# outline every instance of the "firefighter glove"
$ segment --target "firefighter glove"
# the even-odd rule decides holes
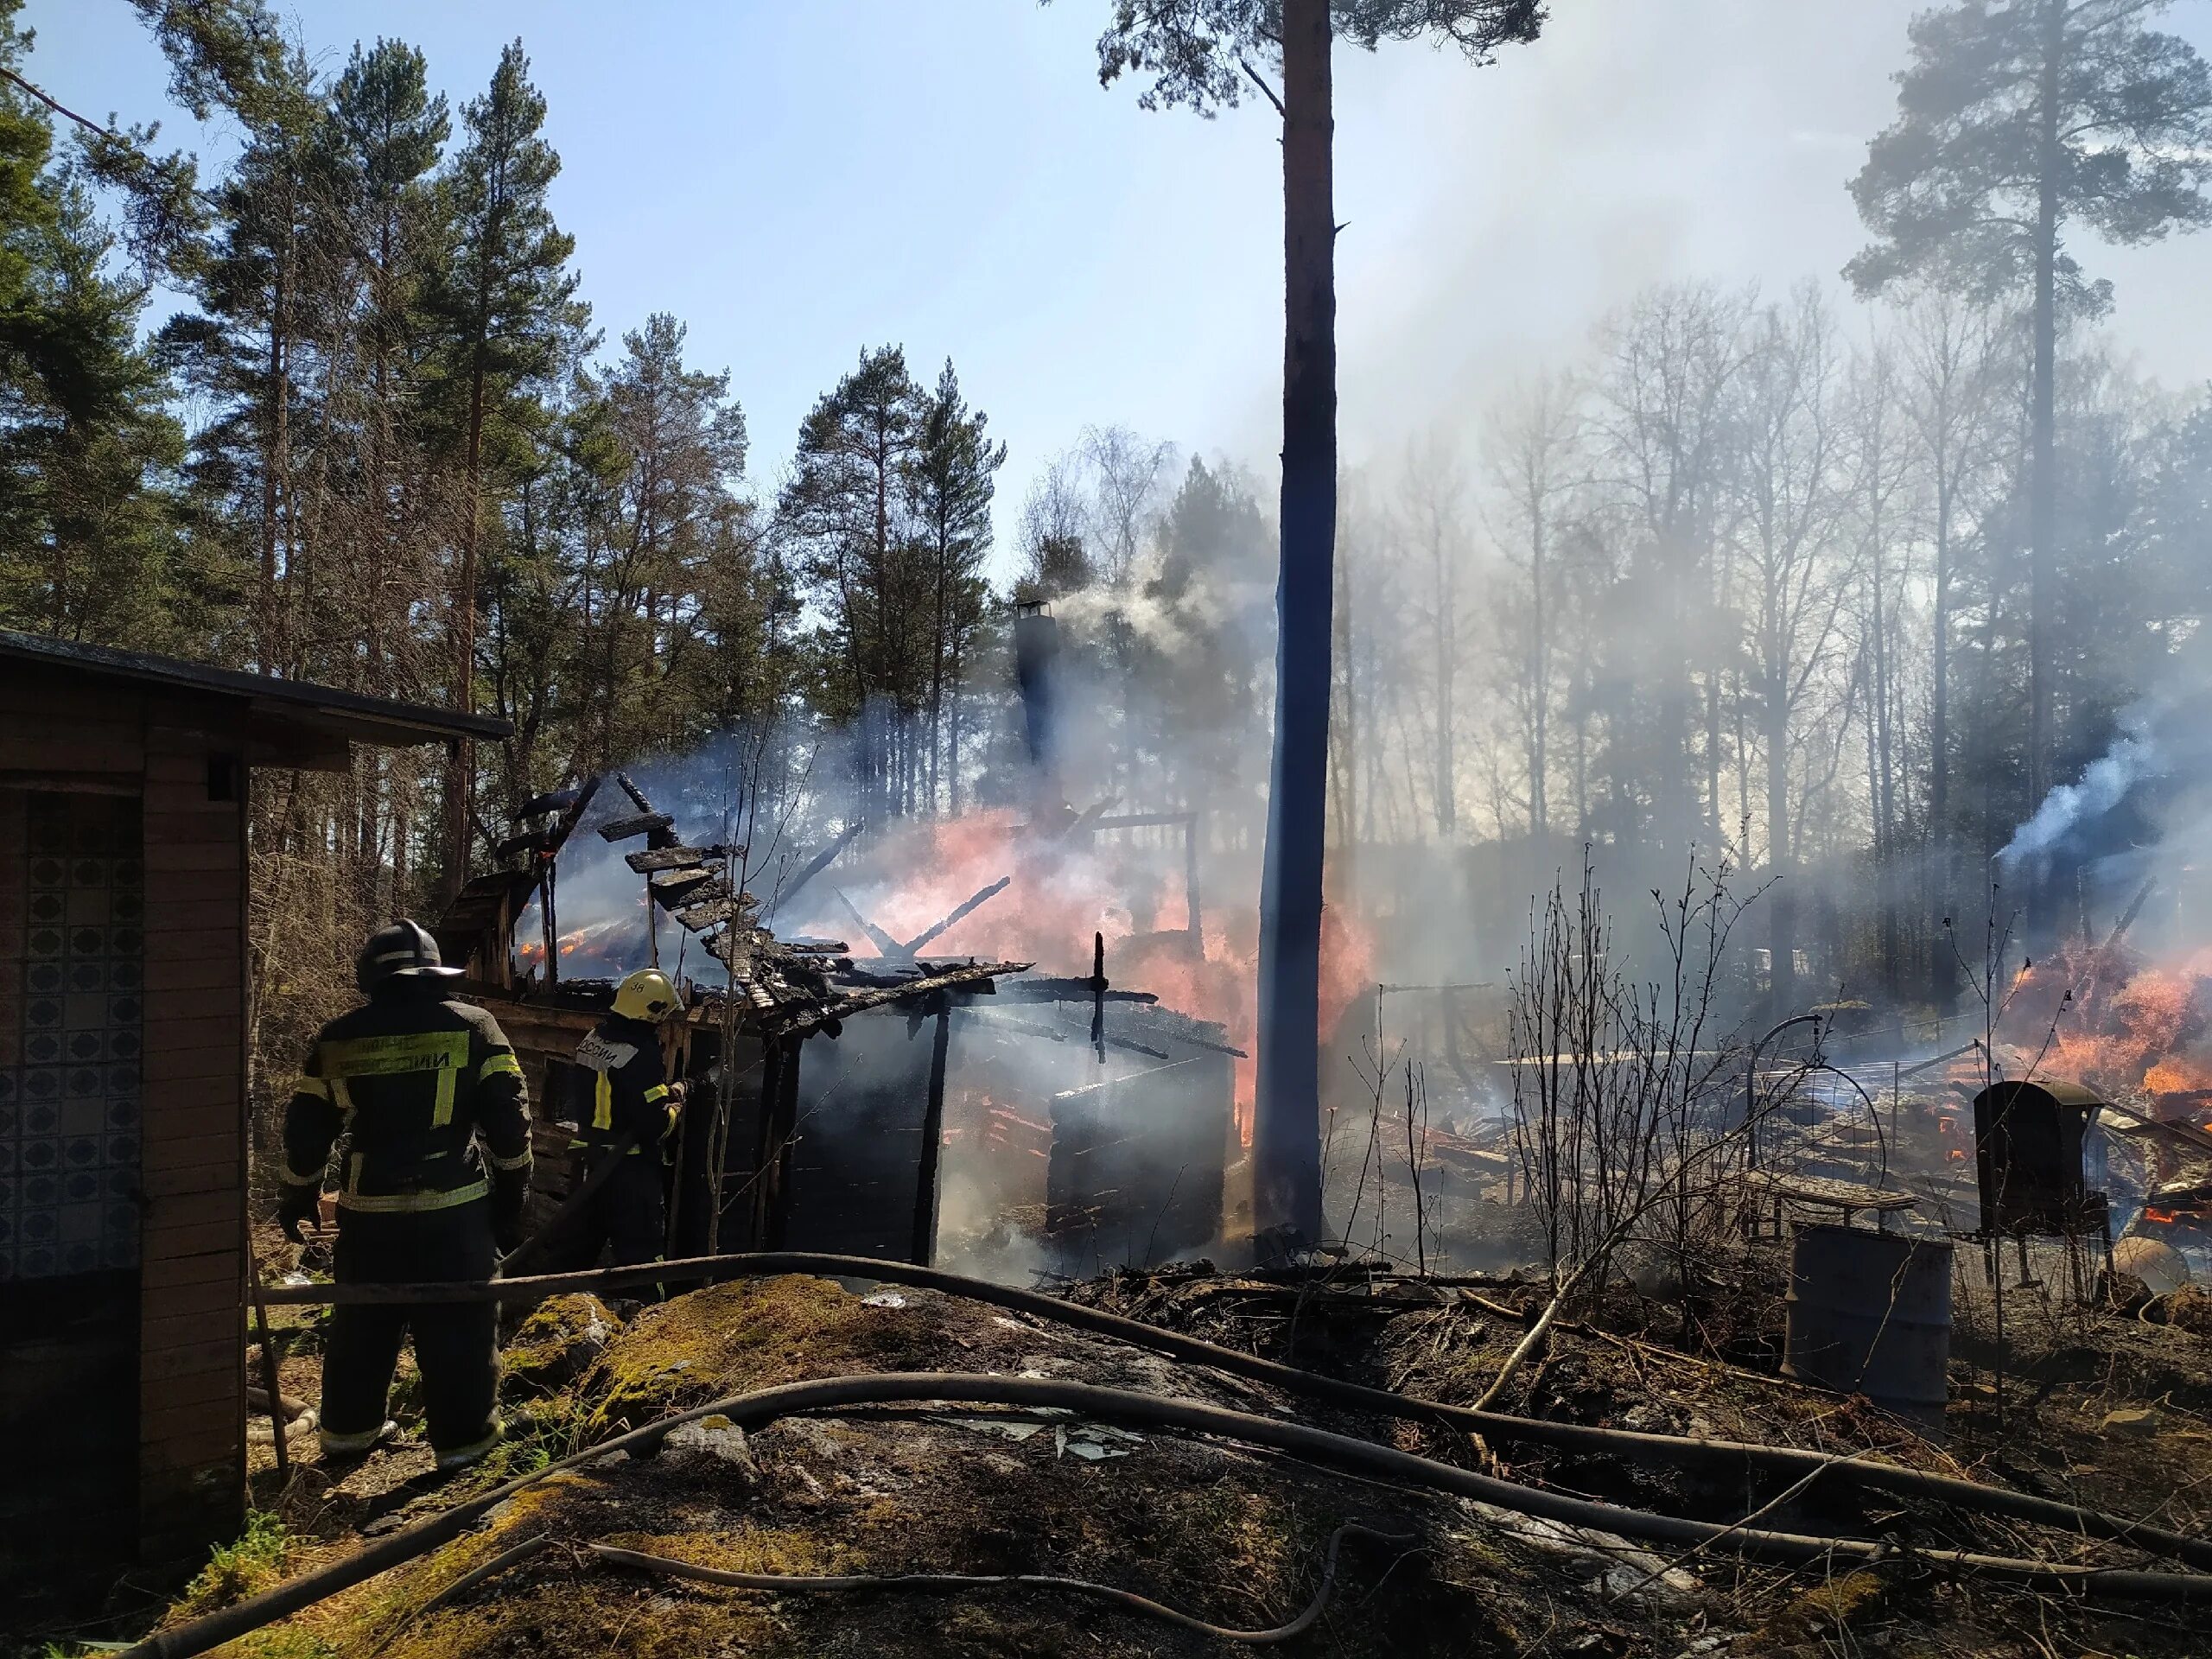
[[[495,1244],[502,1255],[512,1254],[524,1241],[524,1220],[529,1190],[527,1170],[498,1172],[493,1185],[492,1217]]]
[[[315,1184],[288,1185],[283,1186],[276,1219],[286,1237],[295,1243],[305,1243],[302,1226],[318,1227],[320,1219],[320,1189]]]

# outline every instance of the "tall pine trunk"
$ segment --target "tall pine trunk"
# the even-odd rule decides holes
[[[486,375],[481,331],[472,365],[465,452],[466,497],[453,638],[454,708],[463,713],[472,712],[480,532],[482,512],[481,457]],[[474,788],[474,747],[465,737],[449,744],[445,800],[446,867],[443,880],[444,894],[449,900],[467,880],[470,845],[470,807]]]
[[[1770,866],[1773,886],[1769,901],[1771,999],[1777,1019],[1794,1007],[1796,992],[1795,966],[1797,901],[1792,880],[1795,862],[1789,812],[1788,772],[1789,721],[1786,694],[1788,666],[1770,656],[1768,695],[1762,723],[1767,754],[1766,802]]]
[[[1253,1155],[1255,1229],[1287,1225],[1313,1240],[1321,1234],[1319,1090],[1319,982],[1331,675],[1332,572],[1337,486],[1330,0],[1282,0],[1286,311],[1275,722],[1261,912],[1255,1118]]]
[[[1938,479],[1933,571],[1929,760],[1929,826],[1938,917],[1955,918],[1956,885],[1950,821],[1949,713],[1953,487],[1948,476]],[[1941,1014],[1953,1013],[1959,990],[1954,953],[1940,943],[1935,947],[1930,988]]]
[[[2044,0],[2044,54],[2039,93],[2038,201],[2034,246],[2035,267],[2031,507],[2029,798],[2024,810],[2032,813],[2052,786],[2054,768],[2054,675],[2051,608],[2055,601],[2056,524],[2055,429],[2056,276],[2061,76],[2067,0]],[[2048,881],[2031,873],[2027,902],[2030,939],[2043,944],[2052,921]]]
[[[1454,752],[1456,642],[1455,639],[1456,585],[1452,580],[1448,555],[1440,526],[1434,537],[1433,549],[1436,613],[1433,622],[1437,677],[1436,788],[1435,819],[1440,841],[1449,841],[1456,829],[1456,760]]]
[[[1533,503],[1531,537],[1531,594],[1532,710],[1529,806],[1532,842],[1541,842],[1548,831],[1548,809],[1547,785],[1550,658],[1545,587],[1545,521],[1541,500]]]

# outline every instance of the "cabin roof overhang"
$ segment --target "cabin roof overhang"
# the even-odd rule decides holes
[[[113,683],[135,685],[243,705],[250,764],[294,766],[312,770],[342,769],[349,763],[352,744],[406,747],[474,739],[499,740],[512,735],[512,724],[504,720],[164,657],[0,630],[0,668],[29,674],[52,670]]]

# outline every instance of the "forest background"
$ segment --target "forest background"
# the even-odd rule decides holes
[[[195,159],[162,134],[55,98],[16,0],[0,0],[0,189],[8,223],[0,246],[0,624],[504,715],[517,734],[454,768],[435,755],[364,754],[350,778],[273,776],[256,795],[255,964],[272,1053],[342,1001],[351,944],[383,915],[433,907],[461,861],[480,868],[529,797],[608,766],[696,752],[734,730],[836,759],[810,776],[801,829],[943,817],[1004,802],[1016,738],[1006,632],[1017,593],[1054,601],[1089,706],[1084,784],[1135,810],[1202,809],[1217,852],[1250,855],[1263,821],[1274,555],[1266,468],[1097,415],[1016,456],[984,409],[1022,387],[965,385],[952,359],[969,342],[855,340],[764,472],[731,375],[700,361],[676,315],[598,315],[582,300],[586,250],[562,228],[546,104],[519,41],[450,101],[410,45],[313,41],[250,3],[186,9],[130,0],[171,73],[170,97],[213,137]],[[1726,268],[1656,283],[1586,320],[1573,348],[1439,385],[1385,346],[1421,420],[1363,434],[1341,508],[1330,820],[1336,901],[1373,925],[1387,974],[1498,977],[1539,892],[1588,844],[1619,891],[1663,884],[1686,859],[1723,857],[1769,895],[1739,964],[1745,1005],[1869,998],[1901,1020],[1956,1004],[1960,961],[1943,922],[1994,906],[1989,872],[2052,780],[2077,779],[2158,703],[2202,686],[2190,660],[2212,572],[2212,405],[2200,385],[2203,342],[2177,336],[2146,364],[2089,234],[2054,337],[2048,569],[2036,563],[2036,317],[2020,286],[1904,266],[1757,284]],[[2124,847],[2074,843],[2041,874],[2044,930],[2094,925]],[[1496,300],[1464,259],[1405,275],[1410,309],[1508,304],[1548,255],[1504,257]],[[2201,246],[2126,252],[2164,322]],[[1872,130],[1834,153],[1833,217],[1879,217],[1845,189]],[[2200,92],[2183,48],[2171,91],[2180,113]],[[2202,219],[2187,203],[2154,226],[2156,241]],[[1090,94],[1081,59],[1065,64],[1068,98]],[[2163,9],[2097,0],[2133,24]]]

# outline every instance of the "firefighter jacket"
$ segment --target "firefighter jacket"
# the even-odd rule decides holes
[[[596,1154],[627,1134],[635,1135],[629,1153],[653,1150],[674,1128],[680,1105],[666,1082],[660,1041],[654,1026],[612,1014],[579,1045],[574,1057],[579,1097],[571,1103],[579,1133],[570,1146]]]
[[[404,977],[389,982],[368,1003],[325,1025],[312,1047],[289,1105],[284,1128],[287,1185],[320,1185],[334,1141],[345,1135],[338,1204],[355,1212],[414,1212],[448,1208],[483,1197],[491,1190],[485,1159],[503,1186],[527,1185],[532,1152],[525,1084],[516,1055],[493,1018],[478,1007],[443,997],[435,981]]]

